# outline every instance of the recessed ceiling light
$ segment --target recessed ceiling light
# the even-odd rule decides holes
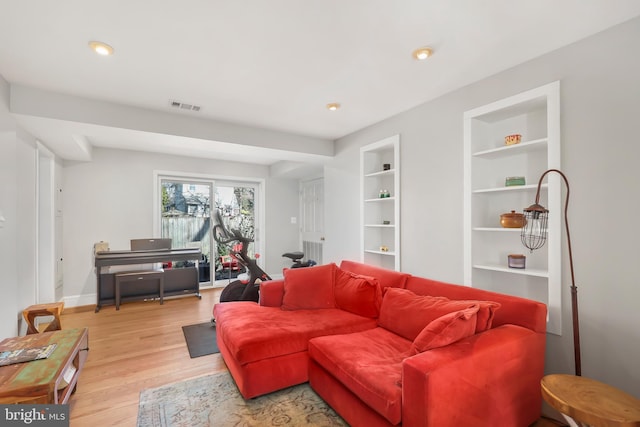
[[[97,53],[104,56],[108,56],[113,54],[114,50],[111,46],[105,43],[97,41],[92,41],[90,42],[89,43],[89,47]]]
[[[335,111],[339,109],[340,108],[340,104],[338,103],[330,103],[326,105],[326,108],[330,110],[331,111]]]
[[[425,60],[430,57],[433,53],[433,50],[429,47],[423,47],[416,49],[412,54],[415,59],[420,61]]]

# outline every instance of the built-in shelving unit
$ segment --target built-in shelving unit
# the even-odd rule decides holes
[[[361,261],[366,263],[400,271],[400,218],[399,209],[400,203],[399,134],[362,147],[360,151],[361,171]]]
[[[501,228],[500,215],[514,210],[520,212],[534,202],[539,178],[549,168],[560,168],[559,82],[555,82],[469,111],[464,114],[464,280],[466,285],[543,301],[548,307],[548,332],[561,335],[561,222],[562,218],[560,178],[554,174],[547,175],[541,189],[541,203],[550,211],[547,241],[543,248],[531,253],[521,244],[520,229]],[[526,269],[508,268],[508,254],[522,254],[526,256]],[[514,176],[525,176],[525,185],[505,186],[505,179]],[[521,143],[505,146],[504,137],[512,134],[522,134]]]

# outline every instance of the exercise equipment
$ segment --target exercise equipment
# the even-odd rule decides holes
[[[225,287],[220,296],[220,302],[239,301],[251,301],[258,302],[259,296],[259,285],[262,281],[271,280],[271,278],[257,263],[258,253],[255,258],[251,258],[247,252],[250,243],[254,242],[253,239],[243,236],[240,230],[234,229],[229,230],[224,224],[220,212],[216,210],[216,224],[213,228],[215,241],[220,244],[229,245],[234,242],[238,242],[230,250],[230,256],[246,269],[247,274],[238,276],[238,279],[230,283]]]

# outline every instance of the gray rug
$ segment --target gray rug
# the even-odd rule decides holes
[[[292,387],[249,400],[244,401],[228,371],[192,379],[156,388],[143,390],[140,394],[137,427],[167,427],[171,426],[198,427],[202,426],[219,427],[311,426],[324,427],[343,427],[348,425],[306,384]]]
[[[185,326],[182,327],[189,353],[191,358],[194,358],[219,352],[216,339],[216,330],[215,325],[211,321],[198,324]]]

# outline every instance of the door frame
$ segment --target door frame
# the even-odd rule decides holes
[[[324,210],[325,202],[325,185],[324,178],[323,176],[300,180],[299,185],[299,201],[300,211],[299,215],[300,219],[299,232],[299,248],[304,251],[304,237],[305,233],[304,229],[305,219],[305,212],[304,187],[311,183],[320,182],[322,186],[322,200],[320,206],[316,203],[314,206],[314,216],[320,215],[322,224],[321,223],[322,230],[318,232],[307,232],[308,234],[313,235],[314,240],[307,240],[313,243],[318,243],[320,246],[320,252],[321,259],[313,259],[320,264],[324,260],[324,256],[325,214]],[[305,252],[305,259],[316,258]]]

